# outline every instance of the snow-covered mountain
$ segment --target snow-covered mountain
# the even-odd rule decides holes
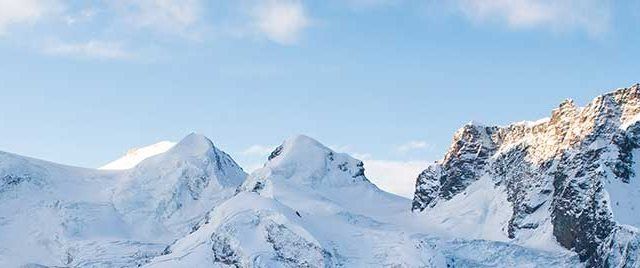
[[[570,267],[580,266],[576,254],[562,248],[543,250],[498,241],[471,239],[451,233],[410,210],[411,201],[380,190],[365,177],[363,163],[345,154],[335,152],[309,137],[299,136],[287,140],[273,152],[264,166],[247,177],[230,156],[218,149],[205,137],[193,133],[165,152],[146,159],[131,169],[114,171],[75,168],[5,153],[0,154],[0,267],[228,267],[512,267],[516,266],[539,267],[547,266]]]
[[[640,84],[597,97],[585,107],[578,107],[568,99],[552,112],[550,118],[532,122],[522,122],[500,127],[468,124],[455,133],[451,147],[443,159],[430,166],[417,178],[413,209],[431,222],[459,235],[508,242],[535,248],[551,248],[556,244],[576,252],[588,267],[640,267],[640,236],[637,228],[640,222],[636,209],[640,209],[640,184],[636,175],[640,170]]]
[[[546,119],[503,126],[466,125],[455,134],[452,145],[443,159],[427,167],[417,178],[415,197],[411,200],[382,191],[366,178],[364,163],[346,154],[336,152],[309,137],[297,136],[286,140],[271,153],[263,167],[247,175],[233,159],[202,135],[190,134],[178,143],[161,143],[134,151],[98,170],[65,166],[0,151],[0,267],[583,267],[639,267],[640,219],[635,213],[640,201],[640,184],[636,176],[640,166],[640,84],[600,96],[584,107],[578,107],[571,101],[565,101]]]
[[[578,265],[577,259],[567,251],[547,252],[496,242],[480,240],[464,240],[436,235],[431,226],[425,225],[421,217],[415,217],[409,210],[410,200],[381,191],[364,176],[363,163],[345,154],[337,153],[306,136],[297,136],[286,141],[272,153],[264,167],[252,173],[238,189],[236,195],[213,209],[194,229],[192,233],[169,246],[162,255],[151,260],[149,267],[191,267],[195,266],[232,267],[448,267],[455,266],[466,267],[527,265],[531,267],[541,267],[546,265],[569,266]]]
[[[149,238],[163,237],[163,233],[171,234],[170,238],[175,238],[174,234],[184,234],[193,223],[201,219],[204,213],[229,196],[244,180],[246,175],[230,156],[216,148],[211,141],[202,135],[190,134],[165,153],[148,158],[141,162],[132,169],[124,171],[118,178],[118,183],[113,190],[112,201],[113,205],[123,216],[124,220],[135,225],[135,229],[149,235]]]
[[[192,133],[165,153],[146,159],[132,169],[121,171],[92,170],[65,166],[6,153],[0,153],[0,267],[16,267],[29,264],[53,266],[106,267],[129,267],[145,263],[148,258],[158,255],[172,241],[189,233],[191,229],[213,207],[235,193],[235,189],[244,181],[246,174],[228,155],[218,149],[205,137]]]

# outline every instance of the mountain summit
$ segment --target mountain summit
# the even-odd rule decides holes
[[[242,183],[247,176],[242,169],[231,157],[214,146],[212,142],[203,135],[195,134],[190,134],[166,152],[144,160],[133,168],[123,173],[114,191],[113,199],[114,207],[125,216],[126,221],[132,223],[145,223],[136,225],[146,228],[160,223],[161,227],[174,228],[183,228],[179,222],[196,221],[203,216],[204,211],[212,207]],[[148,231],[149,236],[158,236],[157,231]]]
[[[269,173],[268,175],[276,179],[280,179],[295,183],[314,187],[331,186],[344,186],[356,183],[363,182],[370,184],[368,180],[364,175],[364,165],[362,161],[353,158],[343,153],[337,153],[308,136],[299,135],[286,140],[271,153],[265,166],[262,170],[256,173]]]

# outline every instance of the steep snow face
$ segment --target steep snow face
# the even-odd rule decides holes
[[[216,148],[211,141],[202,135],[192,134],[185,138],[165,153],[150,158],[143,161],[134,168],[123,173],[114,191],[113,198],[114,207],[123,215],[126,221],[137,226],[151,237],[163,238],[157,233],[172,234],[179,230],[168,231],[161,228],[184,228],[186,223],[192,223],[202,218],[203,214],[232,193],[244,180],[246,175],[230,156]]]
[[[272,153],[264,167],[251,174],[238,190],[235,196],[216,207],[196,226],[191,234],[173,243],[160,255],[149,262],[148,267],[199,267],[215,263],[223,267],[436,267],[466,266],[481,267],[509,266],[497,262],[495,258],[479,256],[471,252],[479,251],[488,256],[499,256],[504,250],[514,252],[502,257],[503,261],[535,267],[551,264],[579,266],[576,257],[562,250],[552,253],[505,244],[495,244],[484,240],[473,241],[445,238],[434,236],[434,226],[426,225],[422,219],[413,216],[407,208],[409,200],[383,192],[370,183],[363,174],[364,168],[361,162],[346,155],[334,152],[312,139],[304,136],[298,136],[286,141]]]
[[[614,218],[618,223],[640,227],[640,218],[637,213],[640,212],[640,180],[636,179],[638,177],[633,177],[627,183],[620,180],[607,180],[605,184]],[[638,174],[640,171],[640,149],[633,149],[631,153],[633,166],[632,167],[634,174]]]
[[[541,247],[553,247],[556,243],[579,254],[582,260],[591,266],[603,266],[616,245],[608,242],[612,236],[627,237],[635,235],[635,231],[617,231],[620,223],[638,225],[637,217],[632,216],[636,205],[638,192],[635,174],[639,170],[634,161],[640,145],[640,84],[594,98],[586,107],[579,108],[571,101],[566,101],[553,111],[549,119],[500,127],[471,124],[465,126],[455,134],[452,144],[444,159],[427,168],[417,179],[413,207],[413,211],[421,211],[431,219],[441,219],[445,225],[460,226],[469,221],[480,224],[479,230],[494,229],[483,233],[495,235],[503,234],[508,240],[527,245]],[[498,208],[499,212],[480,208],[481,217],[464,209],[453,210],[449,208],[467,208],[473,204],[490,204],[484,208]],[[631,258],[626,260],[635,261],[639,253],[637,247],[629,246]],[[638,265],[636,261],[626,265]],[[488,192],[496,193],[488,195],[482,194]],[[601,247],[610,246],[609,250]]]
[[[0,267],[20,267],[26,264],[35,264],[51,266],[104,267],[133,267],[144,264],[152,257],[160,254],[170,242],[189,233],[194,224],[201,220],[211,209],[233,194],[246,175],[228,155],[214,147],[211,142],[203,136],[192,134],[165,153],[149,158],[132,169],[121,171],[96,170],[70,167],[0,152]]]
[[[103,170],[123,170],[132,168],[144,160],[148,158],[165,152],[172,148],[176,143],[168,141],[163,141],[151,145],[140,148],[131,149],[124,156],[105,165],[99,168]]]

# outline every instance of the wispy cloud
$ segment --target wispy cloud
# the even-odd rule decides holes
[[[202,20],[203,12],[203,4],[201,0],[137,0],[133,1],[129,0],[117,0],[108,2],[120,18],[129,23],[135,27],[143,29],[149,29],[165,33],[188,35],[194,34],[191,30]]]
[[[415,150],[423,150],[428,148],[429,144],[425,141],[409,141],[409,142],[399,145],[396,149],[397,151],[402,153]]]
[[[42,48],[43,52],[49,55],[60,56],[67,56],[92,59],[106,59],[110,60],[117,59],[129,59],[133,57],[132,53],[128,52],[120,42],[114,42],[94,40],[91,40],[86,42],[71,43],[67,43],[59,41],[48,41]]]
[[[599,34],[605,31],[609,27],[610,11],[610,0],[458,0],[459,5],[464,14],[476,21],[482,22],[489,21],[505,22],[510,28],[522,28],[545,27],[557,30],[581,29],[586,31],[591,34]]]
[[[14,25],[31,26],[35,29],[32,37],[39,44],[35,46],[47,55],[75,57],[89,59],[108,59],[112,60],[133,59],[133,54],[122,44],[126,43],[131,47],[143,48],[148,46],[142,42],[148,42],[143,38],[139,38],[141,32],[155,32],[166,35],[178,35],[191,39],[197,38],[199,26],[203,20],[202,9],[202,0],[132,0],[94,1],[83,3],[75,4],[68,0],[0,0],[0,35],[7,32],[8,28]],[[39,32],[37,27],[46,25],[46,29],[54,29],[54,32]],[[89,40],[81,42],[68,40]],[[104,41],[106,39],[119,41]],[[56,27],[62,30],[56,31]]]
[[[9,26],[16,24],[33,23],[42,18],[48,14],[60,11],[61,7],[60,3],[54,0],[0,0],[0,35],[5,34]]]
[[[277,146],[265,145],[255,144],[257,145],[252,145],[243,150],[239,152],[238,157],[236,160],[242,162],[246,172],[252,172],[259,168],[263,167],[264,164],[268,156]]]
[[[227,35],[243,38],[263,38],[279,44],[292,45],[299,41],[307,29],[315,24],[305,0],[250,0],[226,1],[216,4],[203,0],[121,0],[76,2],[69,0],[0,0],[0,37],[6,37],[6,33],[13,31],[13,26],[27,25],[43,26],[39,32],[37,28],[26,38],[41,41],[51,38],[68,41],[45,45],[47,54],[77,56],[98,59],[122,59],[131,58],[131,54],[120,44],[125,43],[130,47],[142,52],[149,47],[157,48],[159,44],[185,40],[208,40]],[[607,31],[610,22],[612,0],[456,0],[450,1],[461,14],[479,23],[491,22],[504,24],[513,29],[532,28],[548,28],[556,30],[577,29],[596,35]],[[343,8],[356,7],[361,8],[373,7],[408,6],[406,0],[341,0]],[[82,43],[71,43],[67,40],[95,40]],[[122,43],[97,40],[121,40]],[[208,7],[220,8],[213,13]]]
[[[268,0],[259,4],[254,8],[253,17],[256,28],[269,39],[280,44],[292,44],[296,42],[304,29],[310,25],[310,21],[304,7],[300,1],[296,0]]]

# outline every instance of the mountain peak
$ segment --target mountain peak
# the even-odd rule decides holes
[[[125,216],[126,221],[131,223],[143,220],[147,220],[163,224],[180,219],[190,220],[201,216],[201,207],[210,208],[221,195],[225,195],[232,191],[244,181],[246,174],[229,155],[215,147],[211,141],[203,135],[193,133],[188,135],[166,152],[142,161],[132,169],[123,174],[123,178],[114,191],[114,207]],[[142,232],[146,235],[148,230],[143,228]]]
[[[195,133],[191,133],[177,143],[169,141],[163,141],[143,147],[130,149],[124,156],[105,165],[99,168],[105,170],[123,170],[130,169],[149,158],[158,155],[165,153],[170,155],[189,156],[196,156],[205,154],[214,148],[213,142],[203,135]]]
[[[169,152],[174,154],[176,153],[188,155],[192,156],[197,155],[201,155],[206,153],[211,149],[215,148],[213,142],[205,136],[200,134],[195,133],[191,133],[184,138],[173,147]]]
[[[281,161],[285,158],[292,158],[294,159],[301,155],[305,155],[316,154],[314,155],[322,154],[324,155],[327,151],[331,151],[331,150],[316,140],[312,138],[305,135],[297,135],[287,139],[279,146],[273,151],[269,157],[269,161]]]
[[[258,170],[251,176],[257,179],[268,177],[278,180],[293,182],[300,185],[317,186],[344,186],[363,181],[369,182],[364,175],[364,166],[362,162],[343,153],[337,153],[322,144],[316,140],[304,135],[296,135],[286,140],[272,152],[264,168]],[[248,189],[252,189],[254,185],[247,185]],[[258,182],[249,181],[248,184],[254,184]]]
[[[308,136],[302,134],[298,134],[286,140],[286,142],[290,143],[291,144],[298,144],[303,145],[303,144],[316,146],[321,147],[326,147],[323,145],[318,141]]]
[[[559,106],[560,109],[567,109],[567,108],[571,109],[576,108],[576,105],[574,100],[570,98],[568,98],[561,102]]]

